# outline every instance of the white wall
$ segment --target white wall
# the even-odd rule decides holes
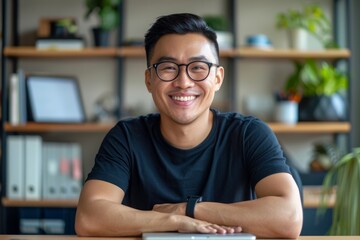
[[[27,72],[41,71],[56,74],[69,74],[76,75],[79,79],[87,116],[91,117],[94,111],[93,104],[101,94],[111,92],[115,85],[114,81],[116,70],[115,59],[99,58],[97,59],[64,59],[50,60],[22,59],[19,66]],[[287,41],[285,32],[275,29],[275,15],[290,8],[299,8],[311,2],[320,4],[331,18],[331,0],[247,0],[238,0],[236,8],[238,27],[237,32],[239,45],[243,45],[248,34],[266,33],[276,48],[287,48]],[[177,12],[192,12],[200,15],[225,13],[224,1],[218,0],[131,0],[126,2],[125,23],[124,39],[142,39],[150,24],[154,22],[157,16]],[[272,99],[273,92],[281,87],[288,74],[292,71],[291,61],[283,60],[272,61],[264,60],[253,60],[245,59],[239,61],[237,67],[238,71],[237,90],[238,111],[246,113],[244,107],[246,99]],[[79,34],[85,37],[90,46],[92,43],[89,29],[96,24],[95,16],[85,22],[84,18],[85,8],[82,0],[53,0],[49,1],[43,0],[20,1],[20,30],[22,38],[21,43],[25,45],[33,45],[39,17],[60,17],[73,16],[77,17],[79,28]],[[145,60],[140,58],[126,59],[125,66],[125,105],[132,108],[139,108],[140,112],[152,111],[154,107],[144,85]],[[301,170],[305,171],[311,158],[312,143],[318,141],[332,141],[331,136],[315,135],[279,135],[280,141]],[[102,134],[94,135],[94,148],[87,140],[85,158],[88,165],[85,170],[89,169],[91,165],[99,144]],[[319,48],[319,44],[314,39],[310,39],[309,48]],[[226,95],[226,86],[220,94],[220,99]],[[264,114],[264,121],[272,116]],[[89,137],[80,134],[80,138],[87,139]],[[265,111],[272,108],[270,106]]]

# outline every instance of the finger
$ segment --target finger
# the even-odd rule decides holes
[[[234,227],[234,232],[238,233],[241,232],[242,232],[242,227],[238,226],[236,227]]]
[[[200,225],[197,229],[198,232],[203,233],[216,233],[218,232],[217,228],[215,228],[211,225]]]
[[[230,227],[222,226],[226,231],[226,233],[230,233],[230,234],[234,233],[234,228]]]
[[[229,228],[227,227],[221,226],[214,224],[210,226],[215,229],[216,229],[216,233],[221,234],[225,234],[227,233]]]

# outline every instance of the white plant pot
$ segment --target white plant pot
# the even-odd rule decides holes
[[[300,28],[298,29],[292,29],[288,30],[289,40],[290,48],[300,50],[307,50],[307,38],[308,34],[306,31],[306,30]]]
[[[274,116],[274,120],[277,122],[279,122],[287,124],[296,124],[298,121],[298,103],[293,101],[280,101],[276,103],[275,107]]]
[[[227,49],[233,48],[233,34],[231,32],[221,31],[216,31],[217,39],[219,46],[220,50]]]

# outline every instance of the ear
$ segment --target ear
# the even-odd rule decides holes
[[[224,76],[224,68],[221,66],[219,66],[216,71],[216,76],[215,80],[216,82],[215,91],[221,90],[220,89],[221,87],[223,82]]]
[[[151,80],[152,76],[151,75],[151,70],[147,69],[145,71],[145,84],[149,93],[153,92],[152,91],[151,88],[152,90]]]

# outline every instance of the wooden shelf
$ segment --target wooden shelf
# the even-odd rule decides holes
[[[35,133],[34,132],[42,133],[47,132],[79,132],[90,133],[103,132],[105,133],[111,129],[116,123],[108,123],[104,124],[96,123],[89,123],[67,124],[44,123],[30,122],[23,125],[11,125],[8,123],[5,124],[5,130],[8,132]]]
[[[346,133],[350,132],[351,128],[351,126],[349,122],[300,122],[294,125],[279,123],[268,123],[269,127],[276,133]]]
[[[38,123],[30,122],[23,125],[11,125],[8,123],[5,124],[5,130],[8,132],[20,132],[22,133],[45,132],[106,132],[110,130],[116,123],[109,123],[105,124],[95,123],[63,124],[53,123]],[[350,132],[351,128],[350,123],[346,122],[301,122],[294,125],[279,123],[268,123],[269,127],[276,133],[346,133]]]
[[[297,50],[287,49],[271,49],[265,50],[253,48],[244,48],[246,47],[235,50],[236,55],[242,58],[259,58],[282,59],[306,59],[310,58],[319,59],[342,59],[349,58],[351,54],[348,49],[339,49],[317,50],[301,51]]]
[[[50,58],[61,57],[72,58],[95,57],[145,57],[145,51],[143,46],[128,46],[130,47],[108,48],[86,48],[82,50],[38,50],[34,47],[5,47],[4,52],[5,56],[10,57],[37,58]],[[220,56],[228,58],[237,57],[243,58],[274,59],[305,59],[309,58],[322,59],[342,59],[349,58],[351,54],[348,49],[334,49],[326,50],[306,51],[302,51],[287,49],[276,49],[264,50],[252,48],[238,48],[236,49],[228,49],[220,51]]]
[[[316,208],[320,207],[320,200],[321,196],[322,186],[303,186],[303,194],[304,198],[303,200],[303,204],[305,208]],[[326,207],[333,207],[335,204],[336,196],[335,189],[333,189],[328,196],[326,203]]]
[[[117,49],[117,56],[126,57],[144,57],[145,59],[145,48],[142,46],[130,46],[128,47],[121,47]]]
[[[68,58],[76,58],[97,57],[116,57],[117,48],[87,48],[80,50],[39,50],[34,47],[6,47],[4,50],[4,55],[8,57],[36,58],[57,58],[61,57]]]
[[[44,200],[16,200],[5,198],[3,198],[2,201],[3,206],[8,207],[57,207],[72,208],[76,207],[78,203],[78,199],[70,199],[72,200],[64,199]]]

